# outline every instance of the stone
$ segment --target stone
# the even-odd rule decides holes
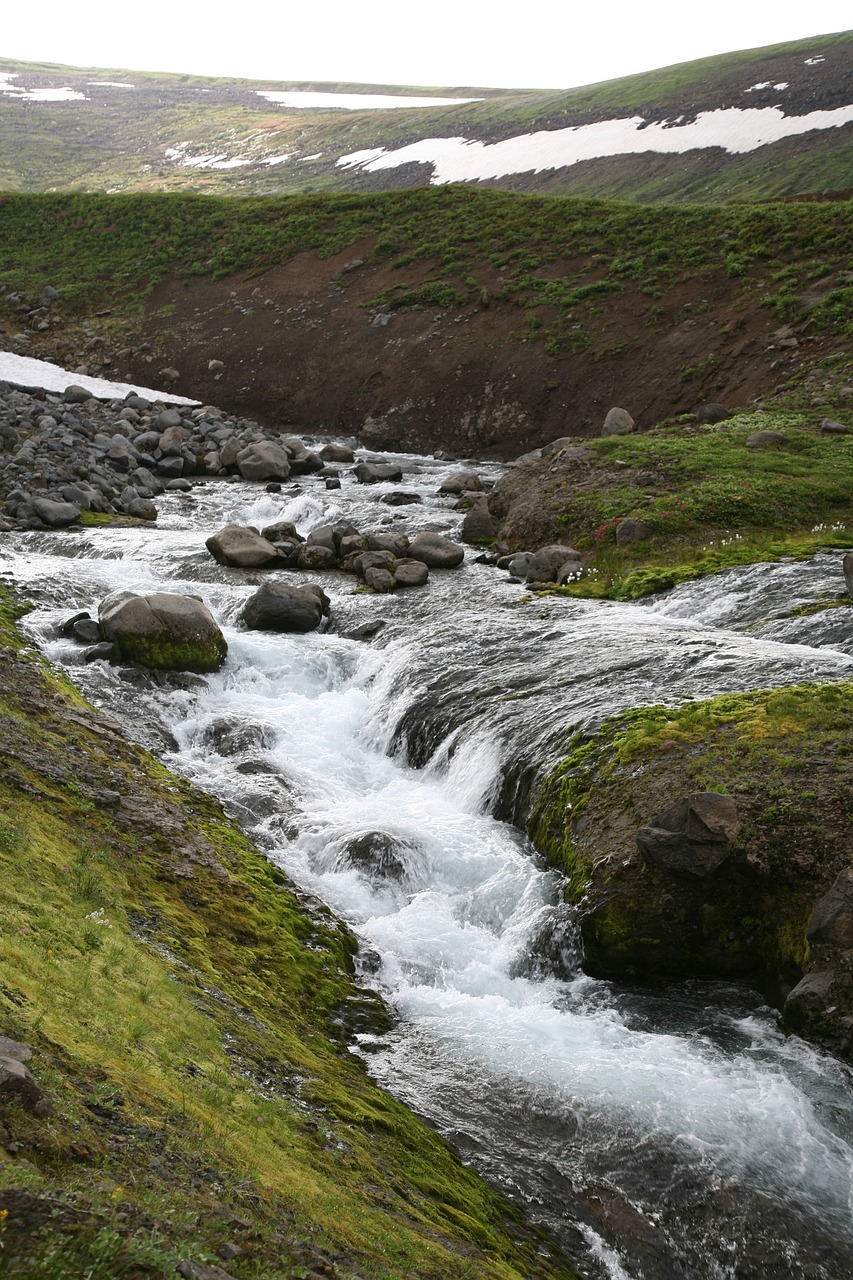
[[[330,477],[325,480],[325,488],[328,490],[337,490],[341,489],[341,480],[335,477]]]
[[[392,570],[397,586],[406,587],[423,586],[429,579],[429,567],[421,561],[405,558],[397,560],[393,566]]]
[[[526,577],[528,567],[534,553],[522,551],[502,558],[498,561],[498,567],[505,569],[512,576],[518,578],[522,578]]]
[[[390,550],[365,551],[356,556],[352,563],[352,570],[363,577],[369,568],[385,568],[390,570],[394,563],[396,558]]]
[[[289,521],[279,521],[271,525],[265,526],[261,531],[261,536],[269,542],[276,543],[285,539],[290,540],[302,541],[301,536],[297,532],[295,525]]]
[[[336,568],[338,561],[338,557],[334,549],[320,543],[311,544],[306,542],[300,546],[295,560],[299,568],[305,570],[324,571]]]
[[[409,545],[409,539],[406,534],[399,532],[369,534],[367,541],[367,549],[374,551],[387,551],[396,557],[402,557],[406,555]]]
[[[126,513],[133,518],[151,521],[156,520],[158,514],[156,506],[153,502],[146,498],[139,496],[130,500],[125,507]]]
[[[163,455],[168,457],[181,456],[184,442],[184,433],[180,421],[175,425],[169,426],[159,437],[158,447]]]
[[[853,950],[853,868],[848,867],[841,871],[831,889],[817,902],[806,930],[807,938],[812,942],[831,944],[843,950]]]
[[[729,410],[723,405],[717,402],[711,402],[700,405],[695,411],[695,416],[700,423],[711,425],[727,420],[731,416]]]
[[[422,503],[422,498],[420,494],[416,493],[401,491],[393,491],[383,494],[379,499],[380,502],[393,507],[417,504]]]
[[[528,581],[545,582],[556,582],[561,568],[569,561],[580,563],[581,555],[572,547],[561,544],[552,544],[539,549],[533,553],[528,561],[525,576]]]
[[[0,1035],[0,1057],[13,1059],[25,1064],[31,1060],[33,1056],[32,1051],[27,1045],[16,1041],[4,1035]]]
[[[289,477],[291,469],[290,458],[285,448],[271,441],[262,441],[250,445],[238,452],[235,459],[241,475],[246,481],[277,480],[284,480]]]
[[[627,434],[635,431],[635,423],[630,414],[623,408],[615,407],[608,410],[602,429],[602,436],[609,436]]]
[[[88,618],[83,618],[74,623],[71,633],[74,639],[80,643],[90,645],[98,643],[102,638],[100,626],[94,619]]]
[[[402,469],[398,464],[371,462],[363,462],[356,465],[354,473],[359,483],[364,484],[369,484],[401,480],[403,475]]]
[[[845,425],[835,420],[825,417],[820,424],[820,432],[827,434],[853,434],[853,428]]]
[[[28,1069],[18,1057],[0,1055],[0,1101],[16,1097],[28,1110],[32,1110],[42,1097],[38,1084]]]
[[[467,542],[490,542],[495,538],[498,532],[498,523],[491,514],[485,499],[481,499],[467,511],[461,527],[461,538]]]
[[[482,482],[479,476],[472,472],[461,471],[450,474],[441,484],[438,491],[438,495],[459,495],[467,491],[478,491],[482,489]]]
[[[641,851],[650,862],[670,872],[695,878],[704,878],[712,874],[728,858],[741,825],[735,800],[729,795],[710,792],[698,792],[681,799],[665,812],[653,819],[651,825],[639,828],[636,840]]]
[[[83,661],[88,664],[97,661],[111,661],[115,655],[115,647],[111,642],[103,641],[86,650],[83,655]]]
[[[81,507],[74,503],[60,502],[45,498],[36,498],[33,503],[34,512],[46,527],[57,529],[67,527],[79,519],[81,514]]]
[[[215,373],[220,372],[224,369],[225,365],[223,361],[216,358],[208,360],[207,368],[208,372]]]
[[[387,569],[377,566],[367,567],[364,573],[364,582],[376,593],[386,593],[394,591],[398,585],[395,576]]]
[[[371,831],[348,838],[343,847],[341,860],[347,865],[353,866],[371,877],[400,880],[406,872],[408,859],[405,855],[415,852],[414,847],[405,840],[380,831]]]
[[[213,1264],[207,1264],[185,1259],[178,1263],[176,1269],[179,1275],[185,1280],[234,1280],[232,1274]]]
[[[629,517],[620,521],[615,527],[615,540],[617,545],[626,545],[645,540],[652,535],[652,526],[646,521],[640,518]]]
[[[787,442],[787,438],[783,433],[770,430],[761,430],[750,435],[745,442],[746,447],[755,449],[760,448],[768,448],[783,445]]]
[[[177,382],[180,378],[180,372],[174,367],[169,366],[160,370],[159,375],[160,377],[169,382]]]
[[[819,1019],[828,1012],[829,1007],[834,1004],[833,989],[836,985],[836,974],[832,969],[812,971],[806,974],[787,996],[783,1010],[786,1021],[794,1030],[804,1029],[809,1023]]]
[[[253,528],[229,524],[206,540],[206,547],[215,560],[222,565],[241,568],[265,568],[281,562],[278,551]]]
[[[204,603],[194,597],[168,593],[156,593],[144,596],[129,592],[120,592],[107,597],[99,606],[99,621],[105,640],[114,644],[116,658],[156,669],[204,673],[218,670],[227,655],[227,645],[221,630]]]
[[[454,568],[462,564],[464,559],[464,548],[450,539],[436,533],[420,533],[412,541],[408,549],[408,558],[423,562],[431,568]]]
[[[343,444],[334,442],[330,442],[322,447],[319,455],[323,462],[344,463],[352,464],[354,460],[354,454],[352,448]]]
[[[155,423],[156,429],[161,434],[172,428],[180,428],[182,425],[182,419],[180,414],[175,408],[170,408],[162,411],[158,414]]]
[[[82,404],[94,398],[92,392],[77,384],[71,384],[65,388],[63,394],[63,399],[66,404]]]
[[[849,596],[853,597],[853,552],[849,552],[844,555],[842,562],[842,569],[845,580],[847,591]]]
[[[282,582],[264,583],[245,604],[241,615],[246,626],[253,630],[304,633],[316,629],[321,623],[327,598],[320,589],[307,586],[295,586]]]
[[[185,466],[184,458],[179,456],[170,456],[160,458],[156,463],[156,469],[158,474],[166,479],[177,478],[181,477]]]

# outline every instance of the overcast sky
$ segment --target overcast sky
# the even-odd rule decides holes
[[[426,0],[418,5],[399,0],[332,0],[226,3],[217,0],[191,5],[181,0],[148,0],[140,5],[102,0],[43,0],[29,5],[7,0],[0,28],[0,57],[67,63],[71,65],[172,71],[271,80],[322,80],[431,86],[573,87],[718,53],[846,30],[850,27],[851,0],[775,0],[716,0],[712,3],[623,2],[571,4],[571,0],[541,0],[533,5],[508,5],[504,18],[494,0]]]

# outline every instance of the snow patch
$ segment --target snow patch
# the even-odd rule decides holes
[[[315,154],[308,155],[301,158],[301,162],[303,163],[317,160],[322,157],[322,153],[313,153]]]
[[[279,165],[285,163],[291,159],[292,153],[286,153],[281,155],[268,157],[264,158],[261,162],[263,164],[270,167]]]
[[[818,55],[804,60],[804,65],[813,66],[821,64],[825,61],[825,55]]]
[[[104,81],[102,82],[86,82],[93,87],[113,87],[123,89],[136,89],[135,85],[124,82],[114,82]]]
[[[19,85],[14,85],[10,82],[18,78],[18,73],[0,73],[0,92],[16,98],[22,101],[46,102],[55,101],[87,101],[86,95],[69,87],[55,88],[40,88],[28,89]]]
[[[382,109],[436,107],[466,104],[483,100],[478,98],[407,97],[390,95],[297,91],[290,92],[276,91],[255,91],[272,104],[302,109],[378,110]]]
[[[10,352],[0,351],[0,379],[25,386],[40,387],[52,392],[60,392],[70,385],[79,385],[90,391],[96,398],[105,400],[122,399],[131,391],[153,401],[186,405],[197,405],[201,402],[166,391],[155,390],[134,384],[129,384],[71,373],[54,364],[33,358],[16,355]]]
[[[586,160],[610,156],[647,153],[678,154],[697,149],[718,148],[730,154],[743,154],[779,140],[817,130],[841,127],[853,121],[853,104],[831,110],[818,110],[802,116],[786,116],[779,106],[763,108],[730,108],[700,113],[692,123],[676,126],[666,121],[648,121],[639,116],[517,136],[492,144],[462,137],[425,139],[390,152],[383,148],[345,154],[336,162],[339,167],[375,172],[411,163],[424,163],[433,165],[432,184],[498,178],[508,174],[567,167]]]
[[[200,169],[228,170],[246,166],[253,163],[252,157],[240,156],[229,158],[227,153],[223,152],[207,154],[188,154],[187,149],[193,144],[186,142],[179,144],[175,147],[166,149],[164,153],[165,158],[185,167]]]

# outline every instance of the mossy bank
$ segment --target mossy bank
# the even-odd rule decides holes
[[[386,1028],[386,1010],[352,981],[353,938],[317,904],[307,903],[232,825],[216,802],[167,772],[26,648],[13,626],[16,609],[3,593],[0,621],[0,879],[4,904],[0,943],[0,1031],[34,1051],[30,1066],[51,1113],[36,1115],[16,1101],[0,1101],[0,1255],[4,1276],[24,1278],[177,1276],[180,1263],[214,1263],[235,1277],[484,1277],[568,1277],[575,1274],[514,1209],[459,1162],[442,1140],[371,1082],[346,1043],[354,1028]]]
[[[530,835],[541,852],[569,876],[568,898],[579,906],[587,971],[594,975],[652,979],[718,978],[748,981],[784,1008],[789,1024],[845,1056],[853,1055],[853,969],[850,962],[845,880],[853,859],[853,684],[846,682],[723,696],[678,707],[645,707],[607,720],[595,734],[574,737],[535,798],[529,823]],[[677,800],[710,795],[729,812],[727,832],[684,827],[681,862],[672,861]],[[716,866],[702,868],[697,858],[713,847]],[[658,835],[664,856],[654,847]]]

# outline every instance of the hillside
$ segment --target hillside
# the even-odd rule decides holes
[[[238,201],[190,196],[6,196],[0,204],[0,279],[7,289],[0,341],[13,350],[147,385],[166,368],[177,392],[286,428],[356,436],[372,447],[512,457],[563,435],[597,436],[610,406],[626,407],[641,430],[712,400],[738,409],[771,394],[779,405],[824,415],[849,383],[853,205],[850,200],[684,208],[555,199],[454,187],[358,196],[301,196]],[[40,306],[47,284],[60,296]]]
[[[12,191],[195,191],[247,195],[336,190],[365,191],[458,181],[553,194],[671,202],[753,200],[853,186],[850,139],[853,128],[853,33],[848,32],[704,59],[590,86],[554,91],[278,83],[35,64],[0,58],[0,187]],[[411,98],[422,105],[390,107]]]

